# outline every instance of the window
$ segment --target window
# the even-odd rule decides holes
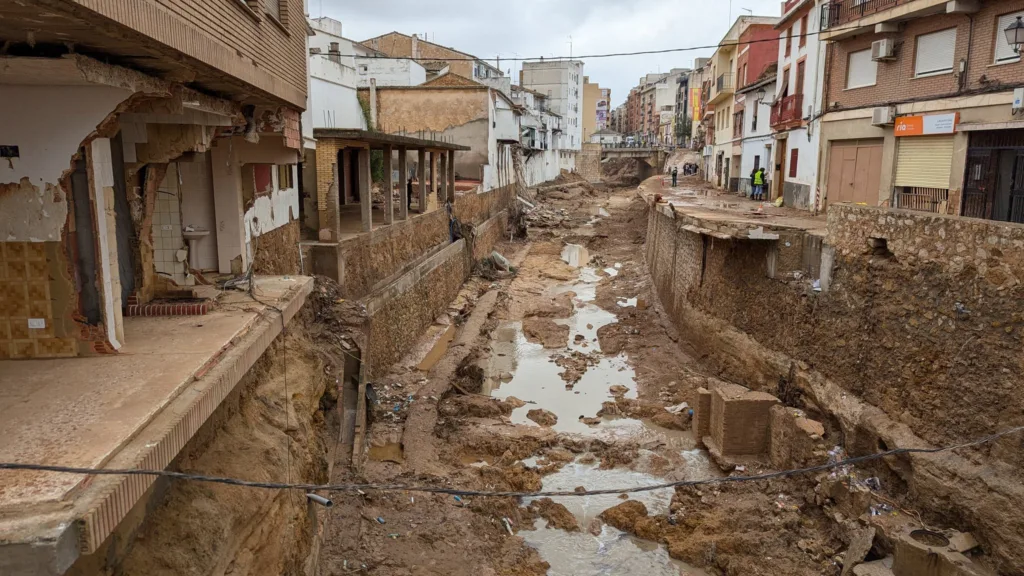
[[[755,101],[752,111],[752,131],[757,132],[759,111],[760,104]]]
[[[915,76],[920,77],[953,72],[957,28],[951,28],[942,31],[918,36],[915,61]]]
[[[805,14],[802,18],[800,24],[800,31],[799,46],[802,47],[806,45],[809,31],[808,29],[809,15]]]
[[[754,171],[756,172],[760,167],[760,161],[761,157],[759,155],[755,155],[754,158]]]
[[[804,92],[805,77],[806,65],[806,61],[804,60],[797,63],[796,78],[795,94],[803,94]]]
[[[748,77],[748,64],[744,63],[742,71],[742,76],[738,85],[745,86],[749,82]]]
[[[871,49],[849,53],[848,62],[847,79],[846,88],[849,89],[875,85],[877,74],[877,63],[871,59]]]
[[[278,190],[285,190],[294,188],[293,170],[292,169],[293,165],[277,165],[278,181]]]
[[[1013,46],[1006,42],[1004,31],[1020,17],[1024,17],[1024,12],[1018,12],[1009,14],[999,17],[997,21],[995,47],[995,63],[1016,62],[1020,61],[1020,55],[1014,52]]]
[[[793,31],[792,27],[787,29],[785,33],[786,34],[785,49],[785,56],[788,57],[791,55],[792,39],[792,35]]]
[[[280,22],[281,20],[281,4],[280,0],[262,0],[263,5],[265,13],[271,16]]]
[[[368,73],[368,65],[362,64],[360,65],[359,66],[359,72],[362,76]]]
[[[796,178],[798,169],[799,149],[792,149],[791,154],[789,168],[789,178]]]

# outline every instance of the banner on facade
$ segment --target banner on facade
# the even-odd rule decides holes
[[[959,112],[955,113],[930,115],[906,116],[897,118],[894,131],[896,137],[922,136],[951,134],[955,133],[960,117]]]
[[[691,103],[693,112],[691,117],[696,120],[700,118],[701,114],[701,100],[702,92],[700,88],[691,88]]]

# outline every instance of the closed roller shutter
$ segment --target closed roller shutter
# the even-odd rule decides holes
[[[957,29],[952,28],[938,32],[917,36],[917,46],[915,72],[917,76],[946,73],[952,71],[954,66]]]
[[[941,136],[909,137],[899,139],[898,147],[895,186],[948,189],[950,184],[951,169],[954,145],[954,136]]]

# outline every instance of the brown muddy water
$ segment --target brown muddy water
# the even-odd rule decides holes
[[[707,478],[718,475],[705,452],[696,449],[691,433],[669,431],[638,419],[605,417],[593,427],[580,420],[595,417],[605,402],[613,399],[609,389],[617,384],[626,388],[625,398],[637,398],[636,374],[626,354],[608,357],[601,354],[597,330],[618,320],[616,314],[595,305],[597,285],[604,279],[621,273],[621,265],[602,270],[587,267],[590,257],[582,246],[567,244],[561,258],[581,271],[577,281],[550,286],[549,295],[574,292],[574,312],[568,320],[556,321],[571,327],[565,349],[552,350],[526,340],[521,322],[505,322],[493,333],[483,392],[499,398],[513,396],[532,403],[513,412],[512,422],[526,426],[537,426],[525,417],[530,409],[542,408],[554,413],[559,421],[551,428],[560,433],[600,438],[606,441],[625,439],[637,441],[641,446],[656,445],[676,453],[684,464],[670,472],[671,480]],[[670,558],[666,550],[656,543],[642,540],[605,525],[598,534],[547,529],[543,520],[538,520],[535,530],[518,533],[551,565],[549,576],[597,576],[641,573],[645,576],[700,576],[706,573]],[[668,478],[636,470],[648,469],[643,462],[655,454],[643,449],[635,470],[621,469],[601,470],[597,464],[571,463],[543,480],[543,491],[572,490],[579,486],[594,489],[639,487],[667,482]],[[584,530],[600,513],[621,503],[617,495],[554,498],[575,515]],[[575,385],[567,388],[556,359],[573,351],[594,356],[587,370]],[[645,504],[651,514],[665,514],[672,499],[672,488],[630,495]],[[643,305],[632,298],[619,306]],[[526,465],[536,465],[535,459],[528,459]]]

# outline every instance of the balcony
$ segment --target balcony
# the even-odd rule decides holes
[[[787,127],[788,125],[801,122],[802,118],[803,102],[803,94],[798,94],[783,98],[777,102],[772,106],[770,124],[773,129]]]
[[[714,85],[711,98],[709,102],[711,104],[716,104],[725,100],[733,95],[735,89],[733,76],[729,74],[723,74],[718,77]]]
[[[859,33],[861,27],[866,27],[889,21],[945,12],[946,0],[832,0],[822,5],[821,16],[822,40],[838,39]]]

